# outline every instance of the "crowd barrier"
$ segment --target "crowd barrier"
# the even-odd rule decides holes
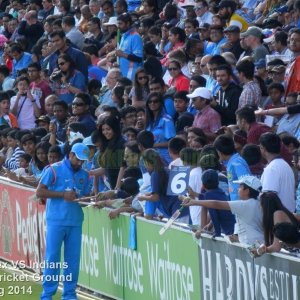
[[[189,231],[182,228],[172,227],[161,237],[158,232],[161,227],[161,223],[138,218],[136,222],[136,232],[137,242],[136,249],[132,250],[129,245],[130,216],[122,215],[116,219],[110,220],[105,209],[100,210],[90,207],[84,209],[85,220],[83,225],[82,246],[79,285],[99,293],[116,299],[145,300],[149,299],[182,300],[221,300],[226,299],[257,300],[264,299],[293,300],[300,299],[300,259],[284,254],[265,255],[259,258],[252,258],[244,246],[229,244],[220,239],[216,240],[206,236],[196,242]],[[15,262],[21,261],[36,272],[40,272],[39,268],[45,246],[45,237],[44,206],[31,199],[35,190],[0,177],[0,258],[8,261]]]

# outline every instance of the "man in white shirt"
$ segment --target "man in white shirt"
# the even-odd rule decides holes
[[[295,178],[292,169],[284,159],[280,157],[281,141],[278,135],[268,132],[261,135],[260,140],[260,147],[262,156],[268,161],[268,165],[265,168],[261,178],[262,186],[262,191],[272,191],[277,193],[280,199],[285,207],[292,212],[296,211],[295,210]]]
[[[205,23],[210,24],[212,24],[212,20],[213,14],[209,11],[209,7],[207,2],[205,0],[201,0],[196,4],[195,8],[194,8],[196,13],[198,22],[199,22],[199,26],[201,26]]]

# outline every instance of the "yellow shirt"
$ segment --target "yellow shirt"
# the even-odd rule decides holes
[[[228,26],[234,25],[239,27],[241,31],[241,32],[245,32],[248,29],[249,25],[245,19],[239,15],[235,13],[231,16]]]

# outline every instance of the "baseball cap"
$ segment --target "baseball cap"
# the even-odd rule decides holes
[[[244,184],[253,189],[259,192],[261,191],[262,187],[261,181],[256,177],[255,176],[247,175],[246,175],[241,177],[240,176],[239,180],[235,181],[233,181],[233,183]]]
[[[84,138],[82,142],[84,145],[89,146],[95,146],[95,145],[92,141],[91,136]]]
[[[117,17],[110,17],[108,22],[103,24],[105,26],[109,26],[113,25],[117,26]]]
[[[90,152],[88,147],[85,144],[81,143],[77,143],[72,146],[71,152],[74,153],[77,158],[77,159],[82,160],[88,160]]]
[[[259,69],[266,68],[266,60],[262,58],[260,59],[256,62],[254,63],[256,68]]]
[[[240,33],[240,28],[238,26],[234,25],[229,25],[231,26],[226,27],[223,32],[225,33],[228,32],[236,33]]]
[[[254,26],[252,26],[248,28],[246,32],[242,33],[241,34],[242,37],[247,37],[252,35],[253,36],[260,38],[262,37],[262,29],[258,27]]]
[[[207,184],[211,185],[215,185],[217,186],[219,182],[218,172],[217,171],[212,169],[207,169],[209,170],[204,171],[202,175],[202,182],[205,187]]]
[[[50,123],[50,121],[51,121],[49,117],[45,115],[43,115],[39,117],[35,120],[36,125],[37,124],[40,122]]]
[[[237,3],[235,1],[231,0],[222,0],[217,7],[219,9],[223,9],[221,8],[229,7],[233,9],[231,10],[236,10],[237,6]]]
[[[187,97],[190,98],[194,98],[199,97],[209,100],[211,100],[212,96],[212,94],[210,90],[206,88],[202,87],[198,87],[200,88],[196,88],[193,93],[189,94],[187,94]]]

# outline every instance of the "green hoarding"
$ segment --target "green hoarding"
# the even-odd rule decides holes
[[[161,224],[154,222],[138,219],[136,224],[137,232],[137,250],[128,249],[128,242],[130,218],[123,215],[113,221],[109,219],[107,210],[98,210],[88,207],[85,211],[85,223],[83,230],[81,264],[79,284],[114,298],[132,300],[136,299],[151,300],[157,299],[176,300],[200,299],[200,264],[197,244],[193,240],[191,234],[183,230],[170,228],[162,237],[158,234]]]

